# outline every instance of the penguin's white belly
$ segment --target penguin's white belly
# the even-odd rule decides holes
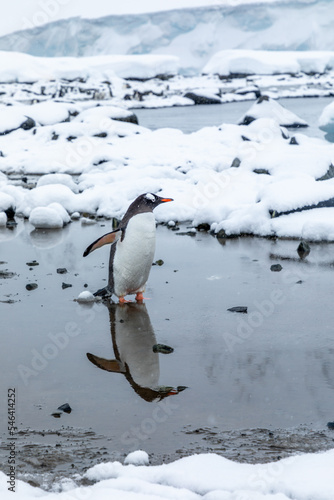
[[[155,250],[155,235],[156,231],[155,224],[155,219],[152,212],[136,214],[129,221],[126,228],[123,241],[120,240],[116,243],[117,247],[115,252],[113,266],[114,292],[118,297],[139,292],[143,292],[151,269]]]

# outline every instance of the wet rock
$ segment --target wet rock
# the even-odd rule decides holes
[[[220,239],[224,239],[228,237],[224,229],[221,229],[216,235],[217,238]]]
[[[231,312],[234,312],[247,314],[248,309],[247,306],[236,306],[226,309]]]
[[[334,430],[334,422],[328,422],[327,425],[328,428],[332,430]]]
[[[158,353],[167,354],[169,354],[175,351],[174,350],[172,347],[162,344],[155,344],[153,347],[153,352]]]
[[[4,211],[6,214],[8,221],[14,221],[15,211],[14,207],[10,206],[5,210]]]
[[[301,241],[297,249],[297,252],[300,258],[301,259],[302,259],[306,258],[309,254],[311,250],[309,245],[307,242],[303,241]]]
[[[68,272],[66,268],[57,268],[57,271],[55,271],[59,274],[66,274]]]
[[[280,265],[282,264],[273,264],[272,266],[271,264],[270,270],[273,272],[279,272],[284,268]]]
[[[26,285],[26,289],[29,291],[30,291],[34,290],[38,288],[38,284],[36,283],[29,283]]]
[[[162,259],[159,259],[152,263],[153,267],[154,265],[161,266],[165,263],[164,262]]]
[[[200,224],[196,227],[197,231],[202,231],[206,232],[210,230],[210,225],[207,223],[202,223]]]
[[[72,410],[69,404],[67,403],[66,403],[62,405],[57,408],[57,409],[67,413],[71,413]]]
[[[192,236],[196,236],[196,229],[194,228],[187,231],[178,232],[177,235],[186,236],[184,235]]]
[[[15,273],[13,272],[11,272],[7,270],[0,270],[0,279],[3,278],[1,279],[6,279],[11,278],[15,276]]]
[[[292,145],[299,145],[299,143],[298,143],[296,138],[294,137],[293,136],[290,140],[289,144]]]
[[[64,283],[63,281],[62,285],[62,289],[66,289],[67,288],[72,287],[72,284]]]
[[[184,96],[184,97],[192,100],[196,105],[207,104],[221,104],[221,99],[217,96],[218,97],[212,96],[207,96],[195,93],[196,92],[187,92]]]
[[[40,264],[35,260],[28,262],[25,264],[30,267],[38,266]]]

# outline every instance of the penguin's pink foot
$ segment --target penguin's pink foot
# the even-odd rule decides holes
[[[127,300],[123,297],[125,296],[120,296],[119,299],[119,303],[121,304],[130,303],[133,301]]]
[[[141,302],[146,298],[144,297],[142,292],[138,292],[136,295],[136,301]]]

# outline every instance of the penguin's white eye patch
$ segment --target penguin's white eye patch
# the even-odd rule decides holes
[[[145,196],[146,199],[152,202],[156,201],[156,197],[152,194],[151,193],[147,193]]]

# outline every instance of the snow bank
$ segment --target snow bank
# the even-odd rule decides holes
[[[39,80],[46,80],[65,79],[69,80],[82,79],[87,80],[90,76],[100,80],[107,80],[117,76],[123,78],[133,78],[146,79],[155,77],[158,75],[172,75],[177,73],[178,69],[178,60],[177,56],[163,55],[104,55],[100,56],[76,58],[72,57],[49,58],[37,57],[22,53],[16,52],[8,52],[0,51],[0,82],[35,82]]]
[[[330,51],[309,51],[305,52],[299,51],[275,51],[253,50],[222,50],[214,55],[203,68],[203,73],[207,74],[211,73],[223,76],[235,75],[272,74],[284,73],[288,74],[309,73],[323,73],[334,68],[334,52]]]
[[[318,123],[320,129],[332,135],[334,134],[334,102],[331,103],[325,107],[322,113],[319,118]]]
[[[117,462],[99,464],[89,469],[83,477],[95,482],[94,485],[77,487],[73,481],[67,481],[61,493],[48,493],[19,480],[15,497],[19,500],[29,500],[35,498],[56,498],[62,500],[69,498],[89,498],[93,500],[106,500],[112,498],[123,500],[140,500],[144,499],[159,500],[164,499],[197,500],[232,500],[238,498],[247,498],[247,500],[309,500],[332,500],[334,496],[333,470],[334,466],[334,449],[323,453],[294,456],[273,463],[252,465],[233,462],[215,454],[207,454],[195,455],[181,459],[175,462],[158,466],[123,465]],[[0,471],[0,493],[3,500],[10,499],[13,493],[7,490],[7,477]]]

